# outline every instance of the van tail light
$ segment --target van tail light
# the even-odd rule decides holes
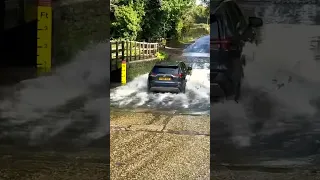
[[[210,49],[213,50],[222,49],[227,51],[230,50],[231,46],[231,40],[229,39],[210,39]]]
[[[155,73],[151,73],[150,76],[152,77],[156,77],[158,75]]]
[[[180,74],[182,73],[178,74],[173,75],[176,77],[182,78],[182,74]]]

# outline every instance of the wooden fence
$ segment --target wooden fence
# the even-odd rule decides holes
[[[110,53],[111,57],[110,56],[111,62],[111,71],[121,68],[121,61],[125,60],[126,61],[130,63],[131,62],[142,60],[153,59],[157,58],[156,57],[156,53],[159,52],[160,45],[157,43],[138,42],[136,41],[111,41],[111,49]]]

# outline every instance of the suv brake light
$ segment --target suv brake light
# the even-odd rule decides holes
[[[156,77],[157,74],[155,73],[151,73],[150,76],[152,77]]]
[[[182,78],[182,74],[180,74],[182,73],[178,74],[173,75],[176,77]]]
[[[222,49],[227,51],[230,50],[231,44],[231,40],[227,39],[210,39],[210,49],[213,50]]]

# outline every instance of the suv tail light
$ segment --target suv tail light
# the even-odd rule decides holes
[[[227,51],[230,50],[231,44],[231,40],[229,39],[210,39],[210,49],[213,50],[222,49]]]
[[[173,75],[176,77],[182,78],[182,74],[180,74],[182,73],[178,74]]]
[[[156,77],[158,75],[155,73],[151,73],[150,76],[152,77]]]

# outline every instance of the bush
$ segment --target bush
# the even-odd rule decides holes
[[[112,37],[115,38],[122,38],[131,40],[135,40],[136,39],[138,34],[141,29],[140,22],[141,24],[141,18],[131,5],[127,5],[123,6],[119,6],[115,8],[115,13],[114,11],[115,19],[116,19],[112,24]]]
[[[168,58],[168,54],[166,52],[160,51],[158,52],[157,52],[155,56],[160,60],[166,60]]]

